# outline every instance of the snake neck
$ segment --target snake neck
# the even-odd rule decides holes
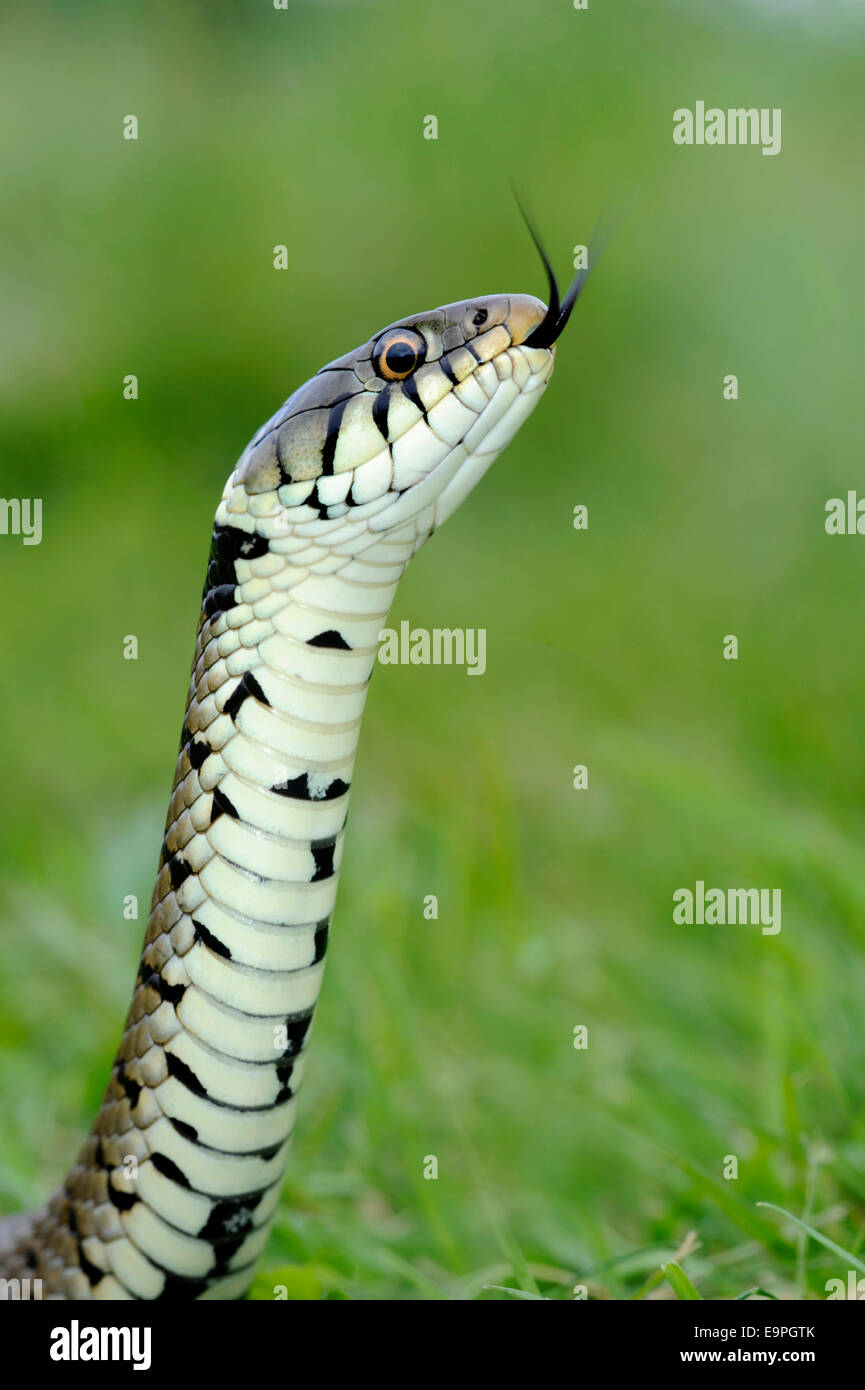
[[[356,746],[378,635],[403,570],[430,530],[421,518],[390,535],[321,555],[305,537],[267,538],[232,515],[230,484],[217,514],[181,742],[159,867],[134,994],[102,1107],[75,1165],[10,1262],[10,1271],[41,1278],[46,1296],[74,1299],[239,1298],[247,1291],[277,1205],[335,900]]]
[[[216,518],[184,724],[156,886],[132,1003],[102,1107],[77,1162],[46,1210],[28,1220],[23,1236],[0,1228],[9,1277],[39,1277],[49,1297],[79,1299],[237,1298],[246,1292],[278,1198],[333,907],[359,726],[381,626],[410,557],[465,498],[540,399],[552,372],[554,345],[580,284],[560,304],[553,276],[550,309],[527,296],[489,296],[413,316],[319,370],[252,439],[227,484]]]

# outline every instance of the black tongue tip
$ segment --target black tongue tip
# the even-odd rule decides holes
[[[567,323],[587,277],[588,269],[579,270],[567,291],[564,299],[560,304],[554,275],[545,256],[544,258],[551,284],[550,303],[544,318],[524,341],[524,346],[549,348],[559,338]]]
[[[555,273],[546,251],[515,189],[518,206],[544,266],[548,278],[549,298],[547,311],[543,319],[532,331],[524,341],[524,346],[548,348],[558,339],[567,323],[588,274],[587,268],[579,270],[561,302]]]

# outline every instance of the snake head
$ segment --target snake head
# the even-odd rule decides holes
[[[469,492],[537,404],[554,370],[555,339],[549,334],[551,310],[560,318],[558,295],[549,307],[530,295],[494,295],[450,304],[405,318],[378,331],[365,344],[321,368],[256,435],[239,462],[232,481],[248,495],[275,494],[283,508],[312,507],[321,520],[335,518],[360,507],[372,531],[389,530],[420,517],[430,531],[439,525]]]

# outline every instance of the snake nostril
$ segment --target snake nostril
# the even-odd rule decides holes
[[[488,310],[481,308],[474,313],[472,320],[473,325],[480,326],[484,324],[488,317]]]

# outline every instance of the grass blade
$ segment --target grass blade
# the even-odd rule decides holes
[[[757,1206],[764,1207],[777,1212],[792,1221],[813,1239],[849,1263],[861,1272],[865,1274],[865,1263],[823,1234],[818,1230],[783,1208],[769,1202],[757,1202]]]
[[[661,1267],[664,1275],[676,1294],[677,1298],[681,1300],[702,1301],[702,1297],[696,1289],[680,1265],[674,1260]]]

